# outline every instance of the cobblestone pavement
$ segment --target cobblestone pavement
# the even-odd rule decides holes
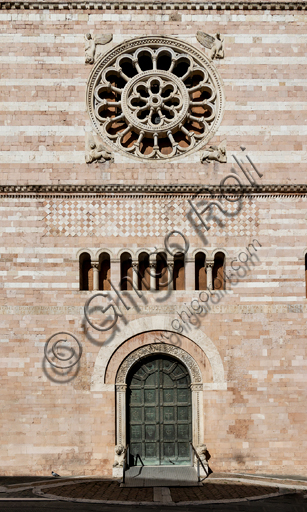
[[[271,494],[278,492],[278,488],[261,486],[236,484],[229,484],[227,483],[223,484],[219,483],[220,484],[206,482],[202,487],[171,487],[170,491],[173,502],[200,501],[211,500],[239,499],[248,497],[261,496],[267,494]]]
[[[121,488],[117,482],[111,482],[99,481],[97,482],[76,483],[75,485],[64,485],[60,487],[43,488],[43,494],[79,499],[123,501],[150,502],[154,501],[153,487],[131,488]],[[232,484],[226,483],[212,483],[206,482],[202,487],[171,487],[170,490],[172,501],[176,503],[190,501],[220,500],[231,499],[238,499],[255,496],[261,496],[278,492],[278,487],[247,485],[236,483]]]
[[[121,488],[118,482],[114,481],[93,481],[95,482],[77,483],[74,485],[66,485],[59,487],[44,488],[42,493],[65,497],[83,499],[122,501],[151,502],[153,501],[153,488]]]
[[[51,481],[47,478],[15,479],[0,479],[1,512],[5,510],[30,510],[29,506],[33,504],[34,510],[95,510],[116,512],[118,510],[128,512],[136,509],[150,511],[161,511],[174,506],[177,511],[181,510],[185,511],[203,509],[205,501],[206,510],[268,511],[307,512],[307,490],[306,481],[296,481],[289,479],[264,478],[260,476],[234,475],[215,474],[200,487],[182,487],[158,488],[148,487],[132,488],[120,487],[119,481],[111,479],[91,479],[71,478],[55,479]],[[4,501],[6,499],[16,499],[21,508],[15,508]],[[278,492],[288,494],[273,497]],[[168,496],[167,500],[161,499],[162,495]],[[105,502],[100,504],[90,500],[95,500]],[[35,501],[40,500],[36,509]],[[42,498],[49,499],[53,501],[43,501]],[[224,499],[228,502],[221,503]],[[123,503],[127,504],[123,509]],[[52,505],[50,509],[48,503]]]

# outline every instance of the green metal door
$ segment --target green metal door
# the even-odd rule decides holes
[[[190,379],[187,369],[176,360],[168,356],[155,356],[144,359],[133,367],[128,377],[127,388],[127,412],[128,416],[127,421],[128,430],[127,436],[130,447],[130,463],[136,463],[136,456],[140,456],[145,465],[187,465],[191,463],[189,442],[192,442],[192,421]]]

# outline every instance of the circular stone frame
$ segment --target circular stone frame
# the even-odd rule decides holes
[[[126,85],[123,91],[122,98],[122,106],[123,112],[128,120],[133,122],[136,127],[141,131],[142,130],[153,133],[163,133],[173,129],[178,124],[182,121],[188,108],[188,103],[189,99],[187,90],[184,86],[183,82],[179,79],[177,85],[178,88],[183,100],[182,110],[180,115],[167,125],[167,128],[158,126],[145,129],[140,122],[134,120],[129,109],[128,100],[130,94],[138,82],[142,82],[154,77],[165,78],[171,82],[173,78],[172,74],[166,71],[160,70],[149,70],[132,78]],[[158,95],[153,95],[149,98],[149,102],[153,104],[153,99],[157,99],[157,106],[160,106],[162,102],[162,98]]]
[[[116,46],[98,59],[92,70],[88,80],[86,98],[88,112],[94,129],[108,146],[114,151],[118,151],[138,160],[158,160],[178,158],[199,150],[214,136],[218,129],[222,120],[225,102],[223,88],[223,82],[217,70],[212,62],[204,53],[188,43],[172,37],[150,36],[143,36],[126,41]],[[135,54],[140,54],[144,48],[153,52],[169,52],[179,61],[185,59],[193,63],[195,70],[203,72],[209,78],[203,81],[208,83],[208,88],[212,90],[214,95],[210,101],[214,101],[209,127],[207,126],[203,134],[193,137],[193,143],[187,148],[178,148],[179,144],[174,139],[171,132],[177,124],[177,130],[182,129],[182,114],[170,124],[168,135],[172,142],[173,150],[168,154],[163,154],[157,150],[157,143],[159,131],[159,126],[153,135],[154,139],[154,150],[149,154],[141,154],[139,148],[141,139],[146,131],[141,129],[143,124],[138,122],[134,126],[140,135],[138,140],[134,145],[135,149],[122,147],[122,143],[115,140],[116,136],[109,136],[105,129],[106,125],[111,123],[111,117],[106,118],[106,123],[97,118],[97,94],[95,90],[101,83],[102,77],[110,70],[118,70],[118,58],[127,59],[128,56],[135,66]],[[126,91],[131,90],[130,82],[139,78],[147,72],[140,70],[140,74],[135,77],[130,77],[124,88]],[[123,95],[123,112],[122,119],[127,113],[127,94]],[[183,81],[179,77],[173,76],[177,81],[178,89],[182,92]],[[111,86],[106,77],[103,86],[111,91]],[[183,95],[183,105],[189,97],[189,92]],[[160,76],[166,76],[169,71],[161,70]],[[106,100],[102,100],[100,106],[105,109]],[[184,130],[188,137],[194,132]],[[158,71],[152,70],[152,75],[159,75]],[[182,110],[184,116],[185,104]],[[127,116],[130,122],[132,116]],[[134,51],[134,57],[130,56]]]

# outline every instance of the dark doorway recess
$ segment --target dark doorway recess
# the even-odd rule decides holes
[[[153,356],[143,359],[133,367],[128,376],[127,383],[127,441],[130,447],[130,464],[136,464],[138,454],[145,465],[187,465],[191,464],[189,444],[192,440],[192,415],[190,377],[188,371],[184,365],[172,357],[164,356]]]

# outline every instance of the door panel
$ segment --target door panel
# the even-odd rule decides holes
[[[144,359],[134,367],[129,375],[127,385],[127,437],[130,448],[131,458],[136,462],[137,453],[146,465],[157,465],[190,464],[190,448],[189,443],[192,439],[192,421],[190,379],[188,372],[182,364],[168,356],[157,356]]]

